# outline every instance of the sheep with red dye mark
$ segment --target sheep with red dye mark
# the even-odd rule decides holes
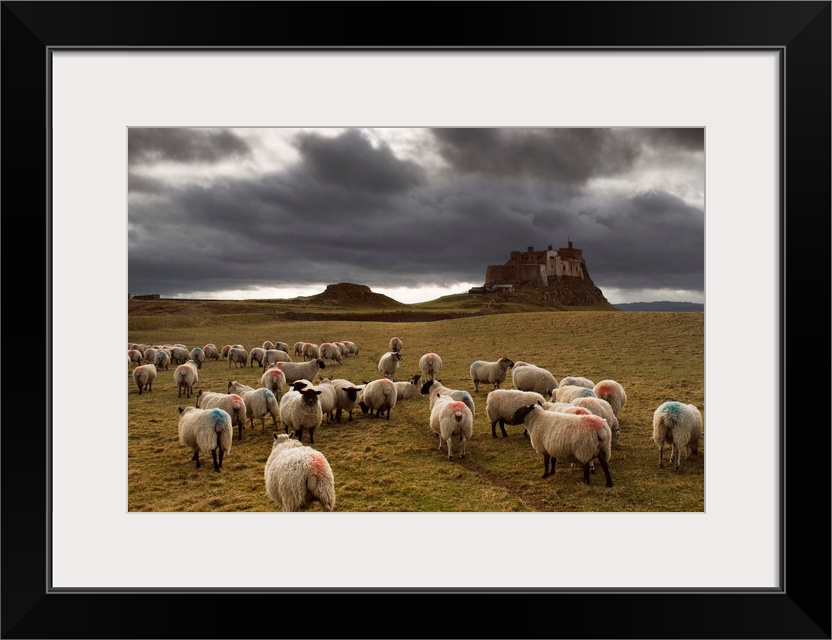
[[[437,398],[440,394],[451,397],[452,399],[461,401],[465,403],[471,411],[472,415],[476,415],[475,410],[475,404],[473,398],[468,391],[455,389],[450,388],[444,385],[438,380],[429,380],[421,386],[421,394],[429,396],[429,406],[432,409],[436,402]]]
[[[343,357],[341,351],[335,343],[324,342],[319,347],[321,359],[333,361],[342,364],[343,362]]]
[[[559,386],[580,386],[592,389],[595,387],[595,383],[591,380],[585,377],[575,376],[567,376],[562,378]]]
[[[349,341],[343,341],[344,345],[346,346],[348,355],[352,356],[355,355],[359,355],[359,349],[355,342]]]
[[[555,474],[555,467],[558,459],[583,465],[583,482],[590,484],[591,461],[598,460],[605,474],[607,487],[613,486],[608,464],[611,454],[612,433],[606,420],[596,415],[577,415],[546,410],[539,402],[517,409],[513,419],[515,423],[524,422],[533,449],[543,456],[544,468],[543,479]]]
[[[422,355],[419,361],[419,368],[426,381],[435,379],[441,370],[443,363],[442,359],[438,354],[431,352]]]
[[[556,378],[551,372],[544,368],[536,365],[528,364],[518,367],[516,362],[512,370],[512,382],[515,389],[523,391],[532,391],[540,394],[547,398],[550,398],[553,390],[558,388],[559,384]]]
[[[153,347],[148,347],[142,351],[143,355],[143,362],[149,364],[155,364],[155,356],[158,349]]]
[[[264,472],[265,487],[268,495],[283,512],[295,512],[309,509],[314,502],[319,502],[324,512],[332,512],[336,502],[335,480],[330,464],[322,453],[284,434],[275,434],[271,452],[266,462]]]
[[[493,389],[498,389],[501,383],[505,380],[508,369],[514,365],[513,361],[504,355],[499,360],[491,362],[479,360],[475,361],[471,364],[469,369],[475,392],[478,392],[479,384],[484,383],[491,384]]]
[[[653,414],[653,439],[659,449],[659,467],[664,468],[663,454],[665,444],[669,443],[671,447],[670,461],[676,470],[680,470],[682,451],[687,459],[689,449],[692,456],[698,455],[698,445],[703,433],[703,419],[700,411],[694,404],[686,404],[676,401],[668,401],[661,404]]]
[[[392,337],[390,341],[389,346],[389,350],[394,353],[398,353],[402,350],[403,344],[400,338],[396,337]]]
[[[321,391],[313,389],[311,385],[299,390],[289,390],[282,399],[281,406],[281,416],[286,433],[295,433],[298,441],[302,441],[303,431],[308,430],[310,444],[314,444],[314,431],[322,424],[323,416],[320,400]]]
[[[414,374],[409,381],[404,381],[394,382],[397,392],[397,402],[405,400],[414,399],[423,397],[421,390],[422,386],[421,381],[421,374]]]
[[[224,345],[221,349],[221,350],[220,354],[221,358],[226,359],[228,356],[229,351],[231,347],[231,345]]]
[[[196,461],[196,469],[200,468],[199,452],[210,452],[213,460],[214,471],[220,472],[224,457],[232,448],[233,431],[230,414],[219,408],[207,409],[202,409],[195,407],[178,407],[179,417],[178,431],[180,444],[190,448],[193,452],[192,460]]]
[[[299,341],[294,344],[294,354],[300,356],[304,355],[303,354],[303,347],[305,343],[306,342],[300,341]]]
[[[182,397],[183,391],[189,399],[190,398],[195,384],[199,381],[197,369],[195,363],[188,361],[183,364],[178,365],[174,371],[174,381],[178,389],[178,397]]]
[[[381,375],[391,380],[394,380],[395,374],[399,367],[403,358],[400,353],[390,351],[382,355],[378,363],[377,368]]]
[[[237,426],[239,431],[238,439],[242,441],[243,435],[243,429],[247,422],[246,406],[244,400],[237,394],[228,394],[217,392],[204,392],[200,390],[196,398],[196,406],[203,409],[218,408],[225,410],[231,416],[232,426]]]
[[[575,399],[581,397],[596,397],[595,392],[591,389],[583,386],[575,385],[567,385],[563,386],[560,386],[552,392],[552,401],[570,403]]]
[[[466,442],[472,438],[473,424],[473,414],[465,403],[440,394],[431,411],[429,420],[431,429],[439,436],[439,450],[445,444],[447,448],[447,454],[450,461],[454,458],[452,441],[454,437],[458,437],[460,441],[460,458],[464,458],[466,454]]]
[[[246,416],[253,430],[255,418],[261,420],[261,432],[265,432],[265,415],[271,415],[274,427],[277,429],[279,413],[278,401],[274,393],[265,387],[254,388],[234,380],[228,382],[228,394],[238,394],[244,401],[246,412]]]
[[[144,391],[152,392],[152,385],[157,375],[155,364],[145,364],[136,367],[132,373],[132,379],[137,384],[138,390],[138,394],[142,395]]]
[[[627,400],[627,395],[623,385],[616,381],[611,379],[606,379],[597,383],[593,389],[596,397],[606,400],[611,406],[616,416],[618,416],[620,412],[626,404]]]
[[[315,343],[305,342],[302,349],[302,354],[305,360],[315,360],[320,359],[320,350],[319,345]]]
[[[286,385],[286,377],[282,370],[278,368],[270,368],[265,371],[261,377],[260,382],[263,387],[271,390],[275,395],[279,403],[285,387]]]
[[[395,407],[397,402],[397,390],[394,382],[387,378],[380,378],[366,383],[361,391],[359,401],[359,405],[363,413],[367,413],[371,416],[379,417],[386,412],[386,419],[389,420],[391,409]]]
[[[215,344],[209,343],[204,346],[203,349],[205,356],[206,361],[218,361],[220,358],[220,353]]]
[[[585,397],[573,399],[570,404],[587,409],[592,413],[606,419],[612,431],[612,445],[617,446],[620,436],[620,423],[611,406],[607,401],[601,398]]]
[[[144,360],[144,356],[143,352],[142,352],[137,349],[128,349],[128,355],[132,363],[137,365],[141,365]]]
[[[489,392],[486,402],[486,413],[491,424],[492,437],[496,438],[496,426],[499,425],[503,437],[508,437],[505,424],[513,425],[522,424],[513,422],[515,414],[519,408],[536,402],[545,403],[545,397],[537,392],[512,389],[496,389]],[[524,429],[524,436],[528,435]]]

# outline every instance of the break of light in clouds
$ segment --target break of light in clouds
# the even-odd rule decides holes
[[[131,294],[159,293],[164,297],[235,299],[287,298],[318,293],[329,283],[348,282],[364,284],[401,302],[412,303],[463,291],[483,283],[487,265],[504,263],[512,250],[566,246],[568,240],[583,251],[591,278],[611,303],[663,300],[704,302],[704,129],[450,128],[427,129],[131,128],[128,134],[128,287]]]

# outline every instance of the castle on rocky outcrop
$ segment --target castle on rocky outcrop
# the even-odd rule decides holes
[[[485,290],[498,290],[511,285],[512,290],[542,290],[542,301],[571,306],[595,305],[608,302],[602,292],[591,280],[581,249],[574,248],[571,240],[568,240],[568,246],[554,250],[551,244],[547,249],[537,251],[530,245],[525,252],[512,251],[508,261],[501,265],[489,265],[486,270]]]

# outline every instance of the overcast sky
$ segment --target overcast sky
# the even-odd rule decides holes
[[[662,300],[704,302],[704,130],[700,128],[569,128],[307,129],[269,128],[131,128],[128,132],[128,291],[133,294],[230,299],[281,298],[320,293],[328,283],[357,282],[408,304],[483,285],[487,264],[504,264],[512,250],[566,247],[568,240],[582,250],[591,278],[611,303]]]

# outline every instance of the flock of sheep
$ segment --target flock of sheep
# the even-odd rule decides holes
[[[271,453],[265,465],[264,480],[267,494],[282,511],[300,511],[318,501],[325,512],[335,508],[335,481],[328,459],[313,447],[315,430],[326,420],[340,422],[344,412],[352,422],[354,410],[387,419],[398,402],[428,396],[429,404],[428,426],[438,438],[438,448],[454,460],[454,439],[459,442],[459,458],[464,458],[472,434],[475,411],[474,398],[468,390],[448,388],[441,383],[442,358],[436,353],[424,353],[419,360],[420,373],[405,381],[394,381],[402,360],[402,341],[395,336],[376,366],[381,377],[359,384],[321,374],[327,364],[360,354],[356,343],[347,341],[318,344],[297,341],[292,352],[304,360],[293,361],[287,343],[267,341],[248,351],[240,344],[218,347],[213,344],[188,349],[184,344],[155,346],[128,344],[128,367],[139,394],[150,392],[158,371],[168,371],[173,364],[178,397],[190,398],[204,362],[226,359],[229,367],[254,367],[255,362],[263,372],[257,389],[231,379],[225,392],[198,392],[195,405],[179,409],[179,442],[193,452],[192,459],[200,469],[199,453],[211,453],[215,472],[219,472],[232,444],[235,425],[241,441],[246,424],[253,429],[257,419],[264,433],[268,417],[275,430]],[[558,381],[548,369],[526,362],[515,362],[504,356],[495,361],[474,360],[469,369],[474,394],[482,384],[488,387],[485,410],[495,439],[497,425],[506,438],[505,425],[522,425],[534,451],[543,457],[544,479],[555,473],[557,459],[582,466],[584,482],[588,484],[597,459],[609,488],[613,486],[608,462],[620,436],[619,414],[628,400],[624,386],[611,378],[596,383],[586,378],[569,376]],[[664,447],[670,446],[670,463],[678,470],[683,456],[698,454],[698,445],[703,433],[702,414],[695,405],[667,400],[653,414],[653,439],[659,451],[659,467],[664,467]],[[510,372],[513,389],[501,388]],[[310,445],[303,445],[304,430]]]

